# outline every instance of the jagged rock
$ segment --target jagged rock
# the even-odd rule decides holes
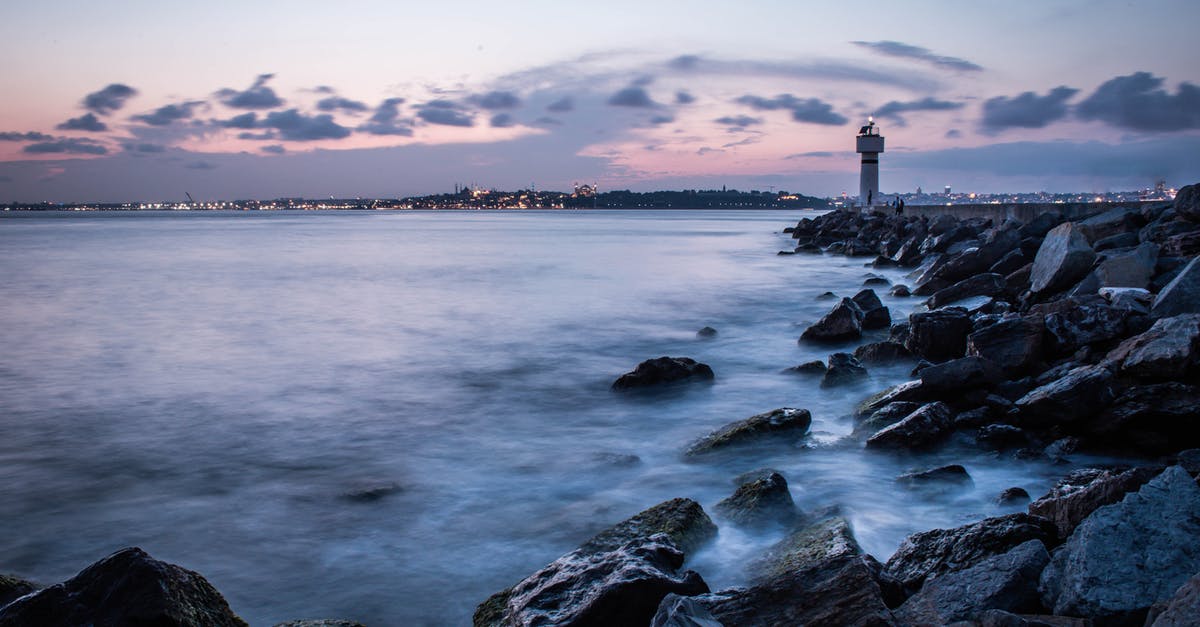
[[[907,297],[911,294],[910,288],[906,285],[902,284],[894,285],[890,291],[890,295],[897,297]]]
[[[981,406],[966,411],[960,412],[954,417],[954,429],[961,430],[979,427],[987,424],[994,419],[996,412],[991,408],[985,406]]]
[[[927,400],[928,393],[923,390],[920,380],[916,380],[895,385],[872,396],[861,403],[857,412],[860,416],[870,415],[887,405],[896,402],[922,402]]]
[[[909,316],[909,332],[904,346],[915,355],[937,362],[963,357],[966,350],[966,338],[971,330],[971,322],[968,312],[964,309],[956,307],[949,307],[932,311],[915,313]]]
[[[1076,422],[1095,415],[1115,397],[1112,387],[1113,374],[1102,365],[1076,367],[1069,371],[1065,376],[1034,389],[1016,401],[1015,405],[1023,423],[1033,426],[1042,427]]]
[[[1184,314],[1157,320],[1150,329],[1121,343],[1106,356],[1105,361],[1117,367],[1122,374],[1146,379],[1178,379],[1200,359],[1200,314]]]
[[[1078,228],[1090,243],[1094,244],[1100,240],[1121,233],[1136,232],[1145,225],[1145,218],[1141,215],[1140,208],[1124,207],[1118,207],[1075,223]]]
[[[734,445],[739,445],[758,440],[766,436],[787,436],[798,439],[806,435],[811,424],[811,414],[807,409],[782,408],[750,417],[727,425],[707,435],[690,445],[685,453],[685,457],[695,457]]]
[[[1028,441],[1028,437],[1020,428],[1005,424],[991,424],[980,428],[976,435],[976,442],[981,446],[990,450],[1006,450],[1026,445]]]
[[[911,353],[900,343],[889,341],[885,341],[862,345],[855,349],[854,356],[860,363],[869,364],[881,364],[892,363],[899,360],[911,358]]]
[[[861,328],[866,330],[890,327],[891,320],[888,308],[884,306],[874,291],[870,289],[865,289],[856,294],[852,299],[863,313]]]
[[[1045,547],[1039,540],[1029,540],[1002,554],[985,559],[973,566],[932,579],[895,611],[895,616],[902,622],[912,625],[947,625],[956,621],[974,619],[985,610],[998,609],[1013,612],[1034,612],[1040,609],[1036,579],[1050,559]]]
[[[1137,232],[1125,232],[1106,237],[1094,242],[1093,247],[1097,253],[1108,250],[1118,248],[1129,248],[1137,246],[1140,241]]]
[[[995,263],[988,270],[989,273],[996,273],[1005,276],[1019,269],[1033,260],[1018,247],[1006,253]]]
[[[1005,292],[1006,285],[1004,277],[999,274],[986,273],[975,275],[936,292],[925,302],[930,309],[936,309],[966,298],[977,296],[998,296]]]
[[[967,353],[985,358],[996,364],[1001,370],[1010,375],[1020,374],[1033,368],[1041,359],[1043,333],[1045,326],[1041,317],[1015,317],[1001,320],[997,323],[975,331],[967,337]]]
[[[168,627],[246,627],[246,623],[234,614],[221,594],[200,574],[153,558],[139,548],[125,548],[87,567],[73,578],[14,601],[0,610],[0,627],[20,627],[35,625],[42,627],[72,627],[78,625],[150,625]]]
[[[586,552],[595,553],[612,550],[634,540],[647,539],[656,534],[666,534],[673,545],[686,553],[691,553],[715,537],[717,528],[697,501],[684,498],[676,498],[658,504],[604,530],[583,544],[580,549]]]
[[[944,485],[973,486],[973,481],[969,474],[963,466],[957,464],[953,464],[922,471],[906,473],[899,476],[895,480],[898,485],[909,488],[916,488],[938,484]]]
[[[1135,313],[1148,314],[1154,298],[1153,294],[1146,289],[1130,288],[1114,288],[1108,287],[1099,289],[1098,294],[1111,306],[1115,308],[1129,310]]]
[[[1014,513],[1003,516],[988,518],[978,522],[951,529],[936,529],[909,535],[885,565],[883,573],[897,582],[907,594],[915,593],[927,581],[945,574],[969,568],[991,557],[1003,554],[1030,540],[1038,540],[1051,546],[1054,539],[1054,527],[1050,522],[1042,518],[1022,513]]]
[[[1035,293],[1043,294],[1056,292],[1069,286],[1084,276],[1090,269],[1095,257],[1086,237],[1074,224],[1068,222],[1055,227],[1046,235],[1035,257],[1031,273],[1031,290]]]
[[[867,449],[892,450],[917,450],[931,447],[944,439],[952,428],[950,409],[943,402],[934,402],[923,406],[896,423],[877,432],[866,441]]]
[[[921,407],[920,403],[899,401],[901,402],[892,402],[880,408],[861,421],[854,430],[855,435],[872,434],[898,422]]]
[[[934,393],[961,392],[975,388],[991,388],[1003,378],[1000,369],[990,360],[976,356],[967,356],[933,365],[920,371],[922,387]]]
[[[1155,221],[1149,224],[1138,232],[1139,240],[1143,242],[1152,242],[1162,245],[1166,243],[1171,237],[1185,233],[1196,231],[1196,224],[1190,221],[1181,218],[1177,220],[1174,211],[1168,211]]]
[[[26,594],[36,591],[39,587],[31,582],[16,577],[4,575],[0,575],[0,609],[12,601]]]
[[[367,627],[361,623],[354,621],[338,619],[303,619],[299,620],[294,620],[276,624],[274,627]]]
[[[1200,313],[1200,256],[1192,259],[1174,279],[1158,292],[1151,310],[1151,315],[1155,318],[1168,317],[1186,313]]]
[[[1161,245],[1161,250],[1164,255],[1179,257],[1193,257],[1200,253],[1200,229],[1171,236]]]
[[[709,338],[714,337],[718,334],[717,330],[710,326],[705,326],[697,332],[697,336],[703,338]]]
[[[789,368],[788,371],[801,374],[816,375],[822,375],[826,372],[827,368],[823,361],[816,360],[814,361],[808,362]]]
[[[1194,185],[1187,185],[1179,189],[1174,199],[1173,208],[1178,215],[1193,222],[1200,222],[1200,185],[1192,184]]]
[[[1048,314],[1044,322],[1046,331],[1047,349],[1058,355],[1069,355],[1083,346],[1108,342],[1126,336],[1130,330],[1129,323],[1132,314],[1130,310],[1113,307],[1106,304],[1077,306],[1065,312]]]
[[[968,623],[954,623],[955,627],[1018,627],[1094,627],[1091,620],[1060,616],[1033,614],[1016,614],[996,609],[983,611],[976,621]]]
[[[702,604],[693,597],[681,596],[671,592],[661,602],[651,622],[649,627],[723,627]]]
[[[1144,484],[1158,474],[1157,468],[1138,467],[1121,472],[1106,469],[1090,468],[1073,471],[1058,481],[1048,493],[1029,505],[1028,512],[1051,521],[1057,530],[1057,538],[1065,540],[1083,520],[1100,507],[1114,503],[1122,499],[1126,493],[1138,490]]]
[[[715,505],[715,512],[736,524],[749,527],[760,527],[772,524],[787,525],[795,520],[797,512],[786,481],[782,474],[774,471],[765,471],[741,483],[733,494]]]
[[[1127,252],[1107,254],[1093,272],[1098,284],[1097,289],[1104,287],[1115,287],[1148,288],[1155,271],[1158,255],[1158,247],[1151,243],[1144,243]]]
[[[996,260],[979,248],[970,248],[957,255],[949,255],[942,264],[931,272],[928,280],[920,284],[913,293],[917,295],[929,296],[942,289],[953,285],[974,275],[984,273]]]
[[[1031,499],[1030,495],[1025,489],[1018,487],[1011,487],[1004,490],[997,498],[997,504],[1001,506],[1008,506],[1021,505],[1029,503]]]
[[[806,329],[800,337],[800,341],[841,341],[861,337],[863,312],[851,298],[843,298],[836,306],[816,323]]]
[[[864,280],[863,286],[867,287],[876,286],[883,286],[885,287],[890,285],[890,281],[884,277],[877,276],[873,276]]]
[[[692,379],[697,380],[712,380],[715,376],[710,366],[686,357],[677,358],[664,356],[642,362],[632,371],[624,374],[613,383],[612,389],[619,391]]]
[[[1153,627],[1194,627],[1200,614],[1200,573],[1188,579],[1176,590],[1174,595],[1160,608],[1156,608],[1152,617],[1148,617],[1147,624]]]
[[[834,353],[829,356],[829,366],[822,379],[820,386],[824,388],[834,387],[854,382],[867,377],[869,373],[854,356],[848,353]]]
[[[1200,569],[1200,489],[1193,478],[1181,468],[1174,465],[1141,487],[1138,492],[1127,494],[1121,502],[1097,509],[1077,527],[1043,572],[1039,584],[1043,602],[1056,613],[1108,621],[1140,622],[1154,601],[1170,597],[1180,585]]]
[[[836,294],[832,292],[826,291],[816,297],[816,300],[832,300],[837,298]]]
[[[1200,474],[1200,449],[1189,449],[1178,452],[1175,458],[1175,464],[1184,468],[1190,474],[1196,475]]]
[[[1200,445],[1200,388],[1175,381],[1170,381],[1148,385],[1130,387],[1122,392],[1106,406],[1092,422],[1086,424],[1085,434],[1093,444],[1116,450],[1146,454],[1164,454]]]
[[[1051,211],[1040,214],[1033,219],[1028,223],[1019,228],[1018,232],[1021,238],[1042,238],[1053,228],[1063,222],[1063,217],[1060,213]]]

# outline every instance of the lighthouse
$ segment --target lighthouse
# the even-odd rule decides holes
[[[862,126],[857,136],[856,151],[862,154],[860,179],[859,200],[859,206],[869,210],[872,206],[880,201],[879,182],[879,154],[884,152],[884,137],[879,134],[879,130],[875,125],[873,117],[869,117],[867,126]]]

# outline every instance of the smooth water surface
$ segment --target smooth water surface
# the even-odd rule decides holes
[[[815,297],[828,290],[853,296],[867,271],[861,258],[774,255],[792,242],[779,232],[810,211],[585,211],[581,212],[461,212],[65,214],[0,214],[0,505],[0,570],[52,584],[114,550],[131,545],[204,574],[252,625],[298,618],[340,617],[377,625],[464,625],[477,603],[544,565],[608,525],[671,497],[694,497],[708,509],[731,492],[736,474],[768,465],[784,472],[802,509],[841,503],[865,549],[884,561],[907,533],[996,514],[993,498],[1016,484],[1038,494],[1063,470],[958,453],[975,480],[974,490],[922,496],[895,488],[896,473],[938,462],[869,454],[844,442],[854,405],[870,393],[906,379],[912,364],[874,369],[865,383],[831,391],[783,369],[852,347],[798,345],[798,334],[833,304]],[[725,423],[781,406],[806,407],[814,414],[814,435],[807,443],[785,442],[698,463],[684,463],[679,454],[690,441]],[[688,355],[713,366],[717,381],[648,395],[612,393],[610,382],[645,358]],[[745,561],[775,538],[723,526],[718,541],[689,561],[714,588],[742,583]],[[893,298],[878,290],[895,317],[908,315],[916,300]],[[695,335],[706,324],[720,332],[707,341]]]

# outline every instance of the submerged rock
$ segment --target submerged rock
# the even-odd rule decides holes
[[[711,338],[717,336],[718,334],[717,330],[709,326],[705,326],[697,332],[697,336],[701,338]]]
[[[827,368],[824,362],[817,360],[815,361],[807,362],[790,368],[787,370],[800,374],[820,375],[825,373]]]
[[[694,457],[733,445],[739,445],[758,440],[766,436],[786,435],[798,438],[807,434],[812,421],[811,414],[807,409],[781,408],[747,418],[727,425],[707,435],[690,445],[685,453],[685,457]]]
[[[1020,487],[1011,487],[1004,490],[997,498],[996,503],[1001,506],[1010,506],[1026,504],[1030,502],[1031,498],[1028,492],[1024,489]]]
[[[612,385],[613,390],[624,390],[675,382],[689,379],[702,380],[712,380],[715,376],[710,366],[686,357],[663,357],[642,361],[634,370],[619,377]]]
[[[973,481],[969,474],[963,466],[956,464],[939,467],[927,470],[903,474],[896,478],[896,483],[903,487],[916,488],[940,485],[973,486]]]
[[[795,520],[797,511],[786,481],[782,474],[769,470],[750,477],[739,485],[734,494],[719,502],[715,507],[717,513],[736,524],[751,527],[760,527],[772,524],[787,525]]]
[[[848,353],[834,353],[829,356],[829,366],[824,375],[820,384],[822,388],[835,387],[863,379],[868,376],[868,372],[854,356]]]

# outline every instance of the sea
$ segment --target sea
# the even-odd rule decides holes
[[[1070,468],[961,449],[916,458],[866,452],[850,435],[855,407],[872,393],[911,378],[912,363],[873,368],[860,383],[829,389],[787,368],[856,346],[797,343],[797,337],[835,303],[819,295],[853,296],[871,274],[904,283],[903,270],[865,268],[866,259],[827,255],[776,255],[793,247],[783,228],[817,212],[792,210],[604,210],[600,211],[174,212],[0,212],[0,521],[0,571],[51,585],[127,545],[204,574],[252,626],[303,618],[351,618],[373,626],[469,625],[474,607],[611,525],[669,498],[692,497],[711,512],[744,472],[767,467],[783,472],[802,511],[840,505],[864,550],[884,562],[910,532],[961,524],[1021,508],[996,505],[1000,491],[1018,485],[1037,498]],[[730,422],[781,407],[809,408],[814,420],[810,438],[785,438],[694,462],[681,456],[688,443]],[[714,590],[746,583],[746,566],[784,531],[746,531],[719,519],[717,540],[687,559]],[[612,381],[644,360],[665,355],[691,357],[712,366],[716,380],[634,395],[610,391]],[[946,463],[964,464],[974,486],[940,492],[912,492],[894,483],[898,474]],[[891,297],[885,287],[876,291],[898,320],[918,307],[918,299]],[[718,330],[711,339],[696,335],[706,325]]]

